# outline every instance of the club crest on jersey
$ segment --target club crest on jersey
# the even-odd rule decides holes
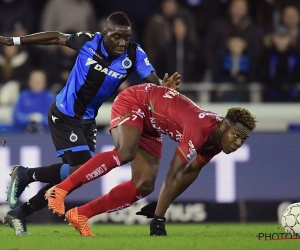
[[[71,142],[76,142],[78,140],[78,136],[72,131],[70,137],[69,138]]]
[[[121,62],[123,63],[121,63],[124,68],[127,69],[131,67],[132,65],[132,61],[127,57]]]

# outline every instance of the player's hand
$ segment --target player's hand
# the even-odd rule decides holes
[[[150,236],[167,236],[167,233],[165,227],[165,221],[166,221],[165,217],[160,217],[156,215],[154,215],[154,217],[151,222],[150,225]]]
[[[14,44],[13,43],[13,39],[10,37],[4,37],[0,36],[0,44],[2,44],[8,46],[13,46]]]
[[[148,204],[141,208],[141,211],[137,212],[136,215],[140,215],[145,216],[148,218],[153,218],[154,216],[155,211],[157,204],[157,202],[152,202]]]
[[[177,72],[176,72],[170,77],[168,77],[168,73],[165,73],[164,77],[162,81],[162,86],[168,87],[172,89],[177,90],[179,89],[178,84],[179,86],[181,75]]]

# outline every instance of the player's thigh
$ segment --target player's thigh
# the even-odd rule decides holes
[[[112,107],[111,116],[110,129],[113,139],[115,147],[122,159],[131,160],[134,158],[138,148],[141,134],[143,130],[145,116],[142,111],[138,114],[137,110],[141,110],[141,107],[138,106],[138,104],[131,104],[122,98],[117,98],[114,102]]]
[[[87,161],[94,153],[94,147],[88,143],[85,132],[85,126],[78,120],[74,118],[64,115],[52,107],[49,111],[48,117],[48,121],[50,132],[58,157],[62,157],[63,162],[75,166],[80,165]]]
[[[139,148],[136,155],[135,160],[131,161],[132,175],[132,180],[139,191],[145,194],[149,194],[150,193],[154,190],[155,184],[156,179],[159,167],[160,160],[157,156],[152,155],[140,148]]]
[[[111,132],[116,150],[117,150],[123,160],[129,161],[133,160],[135,156],[138,149],[141,135],[141,133],[140,129],[135,126],[131,124],[122,124],[112,129]]]
[[[90,159],[92,158],[91,152],[87,150],[83,151],[74,152],[70,150],[67,151],[66,150],[62,156],[61,155],[63,163],[67,163],[68,164],[72,167],[75,167],[74,169],[72,168],[72,172],[73,172],[79,167],[85,163]]]

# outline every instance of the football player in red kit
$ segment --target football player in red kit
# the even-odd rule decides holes
[[[171,202],[183,192],[197,177],[201,169],[216,155],[222,151],[227,154],[232,153],[242,146],[256,125],[256,120],[248,110],[239,107],[229,109],[225,117],[199,107],[189,99],[175,90],[169,88],[148,83],[128,88],[119,94],[113,103],[110,127],[115,147],[113,150],[97,154],[65,180],[47,191],[48,206],[59,215],[65,214],[64,199],[68,193],[78,187],[108,173],[112,169],[131,162],[132,174],[132,179],[115,187],[108,193],[82,206],[71,209],[65,215],[70,224],[75,227],[82,236],[93,236],[88,223],[88,219],[98,214],[120,210],[130,206],[136,201],[145,197],[153,191],[162,151],[162,134],[167,134],[172,139],[179,143],[162,186],[154,216],[150,225],[150,235],[167,235],[165,228],[165,214]]]

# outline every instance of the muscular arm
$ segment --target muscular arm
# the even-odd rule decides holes
[[[66,46],[67,36],[68,38],[69,34],[66,34],[55,31],[48,31],[46,32],[42,32],[28,35],[20,37],[21,43],[21,45],[62,45]],[[1,37],[0,35],[0,44],[3,44],[7,46],[12,46],[14,45],[12,37]]]
[[[155,212],[156,216],[164,217],[167,210],[172,201],[174,200],[195,181],[204,165],[200,166],[196,160],[196,157],[187,167],[185,165],[177,154],[175,154],[172,160],[167,174],[161,189],[160,192],[157,205]]]
[[[153,83],[157,85],[161,85],[161,81],[163,81],[159,79],[155,72],[152,72],[149,76],[144,79],[145,81],[146,82]]]

